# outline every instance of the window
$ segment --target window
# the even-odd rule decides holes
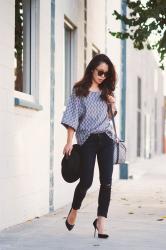
[[[64,27],[64,62],[65,66],[64,71],[65,78],[64,76],[65,84],[65,106],[69,96],[71,93],[72,86],[74,82],[75,74],[74,76],[75,58],[75,26],[72,24],[67,20],[65,20]]]
[[[141,80],[139,76],[137,79],[137,156],[140,157],[141,155],[141,104],[142,106],[141,101],[142,101],[141,98]]]
[[[92,45],[92,58],[98,54],[100,53],[100,51],[93,43]]]
[[[15,83],[15,90],[21,92],[31,95],[35,95],[38,79],[38,49],[37,51],[38,45],[38,34],[39,26],[38,28],[39,20],[39,0],[15,0],[15,36],[14,59]]]

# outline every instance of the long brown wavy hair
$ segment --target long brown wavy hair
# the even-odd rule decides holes
[[[75,92],[77,96],[87,96],[89,93],[89,89],[92,83],[92,75],[94,70],[102,63],[106,63],[108,66],[108,70],[109,76],[103,80],[103,81],[99,86],[99,87],[101,91],[101,98],[106,101],[107,101],[107,95],[114,95],[113,92],[115,90],[116,82],[117,78],[116,73],[114,66],[109,58],[109,57],[104,54],[99,54],[92,58],[92,59],[86,68],[83,78],[80,81],[76,82],[73,88],[75,89]]]

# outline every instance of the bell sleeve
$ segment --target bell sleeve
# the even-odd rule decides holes
[[[73,91],[68,100],[67,105],[62,117],[61,124],[65,126],[66,128],[71,127],[76,131],[78,127],[79,123],[79,106],[80,104],[79,97],[77,97],[74,91]]]

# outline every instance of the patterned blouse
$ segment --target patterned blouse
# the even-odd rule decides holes
[[[73,128],[76,132],[76,139],[78,144],[81,145],[87,140],[91,133],[101,133],[105,132],[110,138],[115,139],[115,137],[113,129],[112,122],[108,115],[108,107],[105,101],[100,98],[101,91],[94,92],[90,91],[89,90],[89,94],[85,97],[80,97],[76,96],[74,89],[72,93],[70,96],[65,110],[62,117],[61,124],[68,128],[68,126]]]

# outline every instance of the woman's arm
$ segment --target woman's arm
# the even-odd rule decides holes
[[[110,112],[110,107],[109,106],[111,105],[112,110],[114,117],[117,113],[117,111],[115,103],[115,97],[110,95],[108,95],[108,103],[107,101],[108,107],[108,113],[110,120],[112,118],[111,111]]]
[[[75,130],[73,129],[75,128],[69,127],[67,129],[67,142],[64,148],[63,153],[64,154],[71,156],[70,155],[73,147],[72,142]]]

